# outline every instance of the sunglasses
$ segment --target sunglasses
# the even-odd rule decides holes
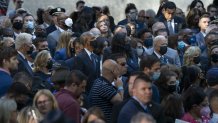
[[[120,63],[121,66],[126,66],[126,62],[122,62],[124,63]]]

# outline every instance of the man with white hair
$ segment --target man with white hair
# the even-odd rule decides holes
[[[160,36],[156,36],[153,41],[153,48],[154,50],[152,54],[153,55],[159,58],[162,65],[163,64],[170,64],[168,63],[172,64],[176,64],[172,61],[174,60],[172,59],[168,56],[166,55],[168,48],[168,42],[166,38],[164,37],[166,36],[158,35]]]
[[[27,58],[28,55],[32,54],[34,47],[33,49],[32,40],[32,35],[31,35],[27,33],[20,33],[17,37],[15,43],[15,49],[16,49],[18,53],[17,58],[19,62],[18,67],[18,71],[17,71],[14,73],[19,72],[26,72],[28,75],[33,76],[33,72],[31,68],[28,63]]]

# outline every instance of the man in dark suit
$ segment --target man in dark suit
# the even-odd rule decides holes
[[[93,53],[93,51],[96,46],[95,36],[91,33],[89,32],[85,32],[80,36],[80,40],[84,46],[84,49],[75,57],[73,65],[73,69],[76,69],[81,71],[88,77],[86,89],[86,93],[88,94],[93,84],[94,80],[98,78],[100,75],[100,61],[98,59],[97,55]]]
[[[48,46],[50,50],[52,56],[54,56],[55,51],[57,44],[58,41],[60,36],[63,31],[68,31],[68,30],[72,25],[72,23],[69,25],[66,24],[65,20],[69,18],[68,17],[66,14],[62,13],[63,14],[59,14],[57,19],[58,25],[58,29],[49,34],[47,38],[48,44]],[[72,22],[72,19],[71,20]]]
[[[148,53],[158,58],[159,59],[160,59],[161,64],[172,64],[176,65],[175,60],[174,60],[170,57],[167,55],[168,49],[167,44],[168,46],[167,40],[164,36],[160,35],[158,37],[157,35],[154,39],[153,46],[153,50],[152,48],[153,52],[151,53],[152,52]]]
[[[186,27],[185,21],[181,18],[176,16],[174,16],[174,14],[176,10],[176,6],[174,2],[169,1],[167,2],[163,5],[162,13],[163,13],[159,18],[158,16],[158,21],[163,22],[167,28],[168,30],[169,35],[171,35],[177,33],[182,29]]]
[[[56,8],[55,8],[51,10],[50,10],[49,14],[52,16],[53,24],[52,24],[48,27],[46,29],[47,35],[48,35],[54,31],[58,29],[57,15],[58,16],[60,14],[65,13],[65,9],[63,8],[58,7]]]
[[[127,102],[121,110],[121,111],[118,118],[118,123],[130,123],[132,117],[138,113],[139,112],[144,112],[150,114],[156,119],[157,123],[164,123],[164,115],[161,109],[162,109],[160,105],[152,101],[152,83],[148,75],[141,75],[136,78],[133,84],[133,89],[132,91],[133,95],[131,99]]]
[[[197,45],[201,50],[202,54],[206,48],[205,39],[204,38],[206,35],[206,30],[209,25],[210,19],[209,15],[205,15],[207,14],[203,15],[200,17],[198,25],[199,25],[200,31],[200,32],[195,35],[196,37],[196,41]]]
[[[32,54],[33,50],[32,41],[32,35],[26,33],[22,33],[18,35],[15,42],[15,48],[18,52],[17,58],[19,62],[18,66],[18,70],[15,72],[13,73],[22,72],[20,71],[26,72],[29,76],[33,76],[33,72],[31,67],[28,63],[27,56]]]

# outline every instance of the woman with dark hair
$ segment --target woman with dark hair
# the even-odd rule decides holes
[[[201,17],[201,13],[200,10],[196,9],[198,8],[193,8],[192,10],[191,8],[186,17],[186,21],[188,28],[190,28],[196,35],[200,30],[198,26],[199,18]]]
[[[127,75],[134,71],[137,71],[139,69],[138,60],[137,54],[135,50],[131,47],[130,43],[130,39],[128,37],[127,39],[126,33],[118,33],[116,34],[115,34],[113,38],[111,43],[111,47],[106,48],[104,51],[103,57],[103,61],[109,58],[110,55],[113,54],[119,53],[124,54],[127,56],[127,64],[128,66],[127,71]]]
[[[202,1],[200,0],[193,0],[189,7],[189,11],[190,10],[194,8],[198,8],[196,9],[200,10],[200,11],[202,15],[205,11],[204,5]]]
[[[93,29],[94,23],[94,17],[95,15],[93,9],[88,7],[85,7],[81,12],[79,15],[79,16],[76,22],[75,21],[75,25],[74,23],[72,29],[73,32],[78,32],[76,33],[82,34],[84,32],[89,31],[92,27]]]
[[[166,97],[165,100],[162,101],[161,106],[162,104],[164,114],[166,119],[166,123],[175,123],[175,119],[181,119],[184,114],[184,111],[182,99],[180,95],[173,93],[175,94],[171,94]]]
[[[204,80],[204,76],[201,69],[197,66],[193,65],[191,66],[183,66],[182,69],[183,76],[181,80],[182,80],[181,83],[182,90],[185,91],[189,88],[187,87],[193,86],[193,85],[205,88],[205,82],[201,80]]]
[[[158,88],[160,95],[160,101],[164,100],[169,94],[173,94],[174,92],[177,93],[177,83],[178,79],[177,81],[178,76],[175,72],[168,70],[166,71],[161,71],[160,77],[158,79],[155,83],[155,84]]]
[[[182,120],[186,121],[190,123],[208,123],[210,118],[210,110],[209,106],[208,99],[203,89],[197,86],[190,86],[187,90],[183,95],[183,103],[185,111],[186,112],[182,118]]]
[[[103,6],[102,9],[102,13],[108,16],[109,22],[110,23],[109,27],[111,30],[113,32],[115,28],[115,25],[114,18],[111,16],[110,11],[108,6]]]
[[[40,8],[38,8],[36,15],[37,13],[37,21],[36,21],[38,25],[40,25],[44,23],[43,16],[44,11],[45,13],[44,9]]]

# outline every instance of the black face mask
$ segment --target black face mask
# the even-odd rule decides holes
[[[196,57],[193,57],[193,61],[195,64],[199,64],[200,62],[200,56]]]
[[[45,49],[39,49],[39,52],[43,50],[45,50],[49,51],[49,49],[47,48],[43,48]]]
[[[23,23],[21,22],[14,22],[13,24],[13,28],[18,29],[16,30],[21,30],[23,26]]]
[[[174,85],[168,85],[167,88],[168,92],[171,93],[175,92],[176,90],[176,84]]]
[[[167,51],[167,46],[161,46],[160,49],[160,51],[159,51],[161,55],[164,55]]]
[[[46,69],[47,68],[49,70],[51,70],[53,66],[53,61],[51,60],[50,59],[47,63]]]
[[[218,54],[212,54],[211,57],[211,61],[215,63],[217,63],[218,61]]]
[[[33,46],[31,47],[30,48],[27,52],[28,55],[31,55],[32,54],[34,49]]]
[[[91,41],[90,44],[95,50],[97,47],[97,41],[93,40],[95,41]]]

